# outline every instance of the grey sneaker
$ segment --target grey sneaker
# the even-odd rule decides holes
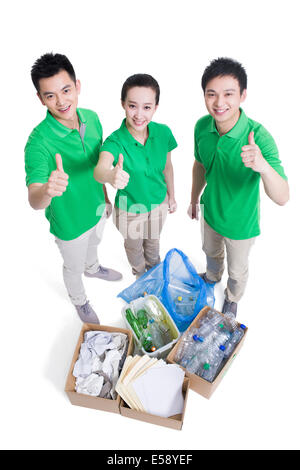
[[[222,310],[222,313],[226,315],[226,314],[233,315],[235,318],[237,314],[237,303],[235,302],[231,302],[226,299],[225,298]]]
[[[117,281],[122,279],[122,274],[117,271],[114,270],[109,268],[106,268],[100,265],[97,272],[92,274],[91,274],[87,272],[83,272],[86,277],[98,278],[103,280],[112,281]]]
[[[99,324],[100,322],[95,312],[91,306],[88,301],[83,305],[82,306],[76,305],[74,305],[80,318],[84,323],[90,323]]]
[[[215,281],[213,281],[207,278],[206,273],[200,273],[199,275],[206,283],[211,285],[215,284]]]

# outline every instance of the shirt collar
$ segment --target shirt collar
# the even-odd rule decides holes
[[[126,118],[124,118],[120,127],[120,131],[122,135],[126,140],[127,143],[130,143],[139,146],[144,147],[144,145],[137,141],[131,134],[127,128],[126,123]],[[150,140],[152,140],[155,136],[155,134],[152,122],[149,122],[148,127],[149,135],[146,143]]]
[[[242,137],[248,124],[248,119],[245,113],[241,107],[240,109],[240,115],[238,120],[234,127],[227,133],[225,135],[229,137],[234,139],[238,139]],[[215,120],[213,119],[212,118],[210,132],[215,132],[219,134],[215,124]]]
[[[46,121],[48,125],[55,134],[62,138],[63,138],[69,135],[75,129],[71,129],[65,126],[55,119],[47,109]],[[80,123],[82,123],[86,124],[86,119],[82,111],[82,110],[77,108],[77,113]]]

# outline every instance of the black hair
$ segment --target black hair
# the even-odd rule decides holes
[[[240,90],[241,95],[246,88],[247,90],[247,75],[245,70],[243,66],[238,62],[230,58],[222,57],[212,61],[206,68],[203,73],[201,85],[204,92],[209,81],[216,77],[229,75],[235,78],[239,82]]]
[[[151,75],[145,74],[137,74],[130,76],[124,83],[122,87],[121,96],[121,100],[123,103],[126,99],[127,94],[129,89],[133,88],[134,87],[148,87],[152,89],[155,91],[156,97],[156,104],[157,106],[159,102],[160,92],[160,88],[158,83]]]
[[[63,70],[67,72],[72,80],[76,83],[76,77],[74,69],[71,63],[68,58],[64,55],[60,54],[54,54],[51,52],[43,55],[38,59],[37,59],[32,67],[31,72],[31,76],[34,86],[39,93],[39,79],[51,77]]]

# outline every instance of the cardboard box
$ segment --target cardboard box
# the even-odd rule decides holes
[[[114,327],[94,324],[84,323],[82,327],[73,357],[67,378],[65,387],[65,391],[69,398],[70,402],[74,405],[96,409],[120,414],[120,397],[118,394],[116,400],[103,398],[77,393],[75,390],[75,385],[76,379],[73,375],[74,366],[79,356],[80,348],[84,340],[84,334],[88,331],[104,331],[116,333],[125,333],[128,337],[128,348],[127,355],[131,355],[133,348],[133,340],[131,331],[125,329]]]
[[[244,342],[248,330],[246,327],[245,332],[243,337],[234,350],[223,367],[215,378],[213,382],[209,382],[204,379],[203,378],[189,372],[184,368],[186,376],[190,378],[190,388],[206,398],[210,398],[220,383],[226,373],[230,367],[235,358],[239,352]],[[187,331],[194,327],[198,327],[201,319],[210,309],[210,307],[206,306],[200,312],[194,320],[189,327]],[[175,364],[174,357],[176,356],[176,352],[181,342],[181,338],[172,350],[167,357],[167,362]]]
[[[138,420],[158,425],[175,429],[179,430],[182,428],[185,412],[188,395],[190,380],[185,376],[182,389],[184,397],[184,405],[182,413],[166,418],[143,412],[132,409],[121,399],[120,407],[120,411],[121,415],[127,417]]]

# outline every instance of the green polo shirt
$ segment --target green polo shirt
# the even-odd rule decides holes
[[[205,176],[207,184],[201,198],[202,210],[204,210],[204,219],[215,231],[225,237],[238,240],[251,238],[260,234],[259,220],[260,216],[260,200],[259,196],[260,174],[244,166],[241,156],[242,146],[248,145],[248,135],[253,130],[255,142],[259,147],[263,156],[267,161],[282,178],[287,179],[278,156],[278,150],[274,140],[267,130],[260,124],[247,117],[242,109],[237,123],[227,134],[220,136],[216,128],[214,119],[209,115],[203,117],[195,124],[195,159],[203,164],[206,171]]]
[[[114,157],[113,166],[117,164],[119,158],[119,154],[122,153],[124,157],[123,170],[129,173],[130,177],[128,185],[122,190],[117,191],[115,202],[116,206],[121,209],[131,213],[145,213],[152,210],[164,201],[167,191],[167,186],[163,172],[165,168],[167,159],[167,154],[177,147],[177,143],[170,129],[166,125],[150,122],[148,125],[149,136],[144,146],[140,143],[131,135],[126,126],[126,120],[124,119],[120,128],[111,134],[105,141],[101,148],[101,152],[104,151],[110,152]]]
[[[83,141],[77,129],[70,129],[58,122],[48,111],[45,119],[33,130],[28,139],[25,149],[25,160],[26,182],[27,186],[33,183],[46,183],[52,171],[56,169],[55,153],[61,153],[64,171],[69,175],[69,183],[66,190],[62,196],[53,197],[50,204],[45,210],[45,214],[50,223],[50,232],[62,240],[73,240],[97,224],[103,213],[105,201],[102,184],[96,182],[93,176],[94,168],[98,161],[100,147],[102,143],[102,127],[96,112],[84,109],[77,109],[79,120],[86,126]]]

